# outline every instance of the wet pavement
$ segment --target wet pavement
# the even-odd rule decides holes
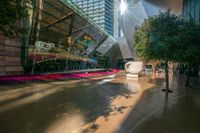
[[[135,129],[130,132],[135,133],[183,133],[199,133],[200,131],[200,125],[199,127],[200,119],[200,93],[190,93],[192,94],[187,94],[179,97],[174,101],[170,103],[166,102],[162,108],[160,108],[155,112],[146,118],[138,124]]]
[[[185,76],[181,75],[174,75],[170,74],[170,87],[174,92],[167,95],[161,91],[165,85],[164,74],[151,74],[146,77],[142,77],[138,80],[128,80],[123,76],[117,77],[113,75],[103,77],[87,79],[44,82],[46,83],[33,83],[17,85],[10,85],[8,86],[0,85],[0,132],[3,133],[94,133],[92,132],[101,133],[174,133],[196,133],[200,132],[200,79],[196,78],[192,78],[191,83],[193,87],[191,90],[184,87]]]

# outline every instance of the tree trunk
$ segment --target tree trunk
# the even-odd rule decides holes
[[[189,83],[190,79],[190,74],[187,74],[186,87],[190,87]]]
[[[166,90],[168,93],[169,89],[169,80],[168,67],[168,61],[166,61],[165,64],[165,72],[166,86]]]
[[[187,77],[185,86],[188,87],[190,87],[189,83],[190,79],[191,71],[191,66],[190,64],[187,72]]]

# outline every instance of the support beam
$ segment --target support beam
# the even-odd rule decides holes
[[[58,23],[67,19],[70,17],[72,17],[74,13],[72,12],[71,12],[67,15],[62,17],[57,20],[56,20],[45,27],[48,28],[56,24],[57,23]]]
[[[61,13],[67,15],[65,16],[69,15],[65,13],[67,12],[65,12],[59,8],[55,6],[55,5],[50,2],[48,1],[50,0],[44,0],[44,3],[50,6],[54,9],[55,9]],[[59,3],[59,0],[58,1]]]
[[[72,32],[74,24],[75,14],[73,14],[71,18],[71,20],[69,28],[69,34],[71,37],[72,33]]]
[[[73,35],[74,34],[83,30],[86,28],[87,28],[92,25],[87,25],[83,27],[78,29],[75,31],[73,31]]]
[[[46,11],[39,8],[36,9],[40,10],[47,15],[54,18],[55,19],[59,19],[59,18],[51,14]],[[65,22],[64,23],[68,25],[69,25],[69,23]],[[55,25],[54,27],[56,27]],[[48,22],[48,24],[49,24],[49,23]]]
[[[96,47],[89,55],[89,57],[93,54],[100,45],[105,41],[107,41],[105,40],[109,37],[105,36]]]
[[[50,5],[50,8],[56,9],[56,10],[65,15],[67,15],[66,12],[64,12],[59,8],[54,5],[48,1],[46,0],[44,0],[44,3],[48,5],[49,7]],[[80,25],[82,27],[85,25],[81,25],[80,22],[77,21],[76,24]],[[63,5],[63,2],[59,1],[58,2]],[[69,8],[68,7],[68,6],[65,5],[65,7]],[[75,13],[77,15],[80,17],[81,16]]]

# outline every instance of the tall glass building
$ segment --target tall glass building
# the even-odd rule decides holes
[[[182,15],[183,13],[183,18],[186,20],[193,19],[195,22],[200,23],[200,0],[183,0],[183,11]]]
[[[114,31],[113,33],[114,27],[113,28],[114,22],[114,1],[112,0],[71,0],[80,8],[89,16],[98,24],[106,31],[111,35],[114,35]]]

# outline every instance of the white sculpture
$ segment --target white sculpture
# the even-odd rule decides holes
[[[52,43],[48,43],[41,41],[36,41],[35,46],[36,44],[36,49],[40,51],[44,50],[42,51],[48,51],[53,49],[54,47],[55,49],[55,45]]]
[[[143,63],[139,61],[130,61],[125,64],[125,69],[128,73],[129,72],[126,76],[127,76],[127,79],[138,78],[139,77],[139,73],[141,72],[143,67]]]

